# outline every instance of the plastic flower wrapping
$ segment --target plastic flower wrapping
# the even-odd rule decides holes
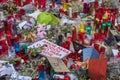
[[[9,0],[1,0],[0,3],[0,80],[118,80],[120,79],[119,75],[120,71],[119,65],[120,61],[120,13],[120,7],[119,0]]]

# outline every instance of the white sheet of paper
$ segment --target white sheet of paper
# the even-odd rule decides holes
[[[22,28],[27,22],[28,21],[24,21],[20,23],[19,22],[18,26],[21,30]]]
[[[0,63],[5,63],[9,61],[0,60]]]
[[[26,15],[34,18],[37,19],[37,17],[40,13],[40,10],[36,10],[36,11],[30,14],[28,14]]]
[[[0,69],[0,76],[7,75],[11,75],[13,72],[12,65],[10,63],[7,67],[5,66],[1,66]]]
[[[28,4],[22,7],[24,10],[31,10],[35,8],[35,6],[31,3],[29,4]]]
[[[32,78],[28,76],[19,76],[19,79],[22,80],[32,80]]]
[[[114,56],[118,56],[118,51],[119,53],[118,49],[112,49],[112,50]]]
[[[44,38],[43,40],[36,42],[29,46],[27,47],[30,48],[37,48],[44,45],[47,45],[45,46],[44,47],[41,53],[39,53],[45,56],[53,57],[62,58],[71,53],[71,51],[66,49],[51,42],[45,39]]]

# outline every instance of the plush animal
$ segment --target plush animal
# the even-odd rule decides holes
[[[37,22],[38,26],[40,24],[52,25],[57,24],[60,22],[59,18],[58,18],[54,15],[48,12],[41,12],[37,17]]]
[[[24,41],[31,41],[31,42],[35,40],[36,36],[34,33],[30,32],[28,35],[24,36],[23,42]]]
[[[46,34],[45,30],[46,28],[47,27],[43,24],[40,24],[36,27],[38,27],[37,30],[37,36],[41,39],[45,38]]]

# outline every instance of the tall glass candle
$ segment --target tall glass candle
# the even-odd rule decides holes
[[[106,22],[102,22],[102,25],[101,28],[103,34],[104,32],[106,25],[107,27]]]
[[[89,22],[88,25],[86,29],[87,30],[87,34],[89,34],[90,35],[92,31],[92,27]]]
[[[81,23],[80,24],[80,30],[79,28],[80,32],[85,32],[85,27],[83,22]]]

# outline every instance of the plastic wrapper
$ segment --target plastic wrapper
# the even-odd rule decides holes
[[[119,14],[118,8],[120,11],[119,0],[31,0],[35,2],[30,2],[30,0],[17,0],[18,1],[13,0],[14,2],[5,3],[1,5],[0,6],[0,13],[2,9],[2,12],[0,18],[2,20],[6,19],[7,23],[8,24],[0,24],[0,55],[0,59],[5,59],[5,58],[11,62],[14,66],[15,69],[11,75],[9,80],[23,80],[40,79],[38,80],[43,79],[48,80],[43,77],[46,77],[51,79],[55,78],[60,79],[71,80],[75,79],[76,80],[85,80],[89,79],[88,70],[86,67],[87,63],[86,62],[82,62],[83,60],[86,56],[82,55],[83,52],[84,54],[84,48],[89,48],[87,47],[96,48],[99,53],[97,54],[105,54],[106,56],[109,60],[107,68],[107,76],[108,80],[115,79],[115,80],[119,79],[120,71],[119,66],[120,60],[118,59],[112,59],[113,53],[109,51],[113,49],[111,48],[117,48],[116,45],[119,40],[119,38],[110,37],[108,34],[111,29],[115,29],[115,32],[119,30],[116,29],[120,27],[120,21],[118,12]],[[63,72],[60,73],[55,72],[50,70],[54,70],[48,60],[47,59],[44,63],[44,60],[46,60],[41,57],[44,56],[41,50],[42,50],[44,46],[47,47],[47,45],[45,45],[41,47],[36,48],[35,46],[40,46],[40,44],[35,45],[34,48],[27,48],[28,46],[33,44],[38,41],[43,40],[41,39],[45,39],[58,45],[64,48],[68,49],[72,51],[70,55],[65,55],[63,60],[63,57],[62,59],[63,61],[66,65],[68,69],[70,69],[71,73],[64,72],[65,71],[63,68]],[[50,51],[54,54],[56,55],[60,51],[53,45],[48,51]],[[105,44],[106,48],[101,45],[96,45],[96,43]],[[99,70],[93,68],[92,70],[91,68],[91,73]],[[94,53],[89,51],[85,54],[91,53]],[[45,69],[41,68],[43,64]],[[91,61],[92,68],[96,66],[93,66]],[[53,53],[52,50],[57,52]],[[97,74],[99,72],[97,72],[93,74]],[[118,27],[117,27],[116,23],[117,24],[119,25]],[[119,54],[120,53],[116,53],[116,55]],[[92,24],[87,24],[87,23],[91,23]],[[4,55],[6,56],[2,55],[1,54],[6,54]],[[7,0],[3,0],[1,1],[5,1]],[[59,62],[55,64],[55,65],[59,63]],[[16,5],[12,4],[15,3]],[[45,48],[46,50],[47,51],[47,48]],[[79,61],[76,63],[74,62]],[[22,3],[17,3],[20,2]],[[92,47],[95,46],[97,47]],[[56,74],[58,75],[53,75]]]
[[[119,80],[120,78],[120,66],[119,68],[120,64],[120,59],[118,58],[113,57],[113,59],[112,57],[108,63],[107,70],[107,80]]]

